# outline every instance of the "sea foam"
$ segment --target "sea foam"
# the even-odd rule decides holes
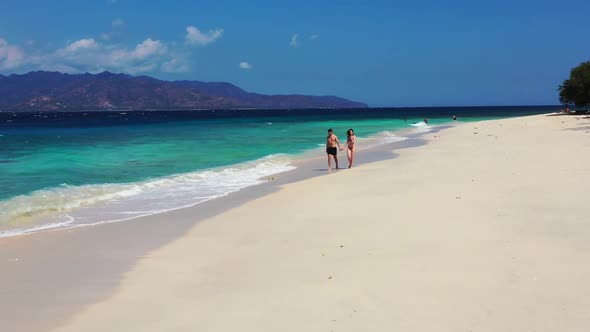
[[[132,183],[73,186],[63,185],[56,188],[35,191],[31,194],[18,196],[0,203],[0,237],[19,235],[51,229],[71,227],[126,220],[194,205],[235,192],[244,188],[266,182],[265,177],[294,169],[289,156],[279,154],[267,156],[257,160],[224,167],[179,174]]]
[[[424,122],[418,122],[410,125],[415,128],[417,132],[426,132],[431,130],[432,129],[429,125]]]

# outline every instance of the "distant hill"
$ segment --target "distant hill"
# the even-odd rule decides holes
[[[31,111],[83,110],[136,109],[192,109],[199,108],[216,109],[239,108],[366,108],[366,104],[332,96],[284,95],[265,95],[247,92],[232,84],[220,82],[178,81],[165,81],[145,76],[135,76],[105,72],[97,74],[66,74],[55,72],[36,71],[21,75],[14,74],[7,76],[0,75],[0,110]]]

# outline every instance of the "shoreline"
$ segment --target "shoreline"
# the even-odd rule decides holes
[[[86,218],[90,215],[100,214],[103,209],[110,210],[109,200],[101,201],[86,207],[79,207],[71,211],[67,211],[61,219],[65,218],[67,220],[45,221],[46,218],[59,218],[55,213],[40,212],[32,226],[25,228],[20,228],[0,230],[0,238],[19,236],[25,236],[37,233],[55,231],[120,222],[125,222],[139,218],[143,218],[182,209],[193,207],[211,200],[219,199],[248,188],[260,185],[265,183],[248,184],[243,188],[228,192],[216,197],[211,197],[202,201],[189,202],[185,205],[171,206],[159,211],[152,211],[142,214],[128,217],[123,215],[117,216],[122,219],[111,219],[96,221],[77,221],[78,217]],[[406,140],[418,139],[424,134],[431,131],[444,129],[453,125],[453,123],[442,124],[430,126],[424,131],[410,123],[407,128],[379,132],[362,138],[361,144],[370,144],[370,146],[358,151],[362,153],[367,152],[369,158],[363,162],[378,160],[382,157],[374,157],[379,153],[379,149],[386,149],[390,145]],[[312,148],[290,154],[285,154],[290,161],[286,165],[281,164],[276,165],[285,168],[295,168],[267,175],[262,176],[256,181],[262,181],[266,179],[274,179],[285,177],[290,181],[301,180],[310,177],[314,174],[306,174],[305,169],[314,165],[323,153],[323,148]],[[253,160],[248,160],[234,164],[221,166],[209,169],[200,169],[185,173],[178,173],[144,180],[137,182],[88,185],[81,185],[76,187],[116,185],[125,186],[132,186],[169,179],[173,179],[193,173],[204,172],[220,172],[228,169],[250,165],[250,167],[243,169],[247,171],[269,159],[274,164],[279,155],[270,155]],[[131,210],[140,209],[141,207],[128,206]],[[395,137],[400,140],[382,141]],[[26,195],[34,194],[39,195],[43,190]],[[381,137],[386,134],[392,134],[391,137]],[[345,161],[345,153],[340,152]],[[53,190],[57,188],[46,189]]]
[[[54,229],[5,237],[0,237],[0,270],[9,271],[0,275],[0,298],[7,297],[0,302],[0,319],[8,329],[22,331],[45,331],[49,327],[57,327],[78,310],[106,298],[115,291],[119,282],[141,257],[181,237],[193,227],[206,220],[260,198],[276,193],[284,186],[328,174],[324,155],[313,157],[313,150],[304,154],[305,158],[295,162],[296,169],[274,175],[274,180],[248,187],[221,197],[190,206],[127,220]],[[405,140],[383,144],[361,150],[359,160],[357,151],[356,165],[361,167],[374,162],[397,158],[394,150],[411,148],[426,144],[422,137],[426,134],[434,133],[450,128],[452,124],[433,126],[429,131],[417,132],[412,128],[395,132],[404,133]],[[28,320],[21,316],[24,311],[37,311],[37,321]],[[84,287],[88,284],[92,285],[92,292],[86,292]],[[18,293],[26,290],[30,297],[22,297]],[[346,163],[345,154],[339,153]],[[103,246],[108,242],[108,249]],[[109,254],[104,253],[105,248]]]

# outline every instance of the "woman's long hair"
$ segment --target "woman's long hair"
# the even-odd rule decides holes
[[[354,135],[354,130],[351,128],[347,130],[347,136],[350,137],[353,135]]]

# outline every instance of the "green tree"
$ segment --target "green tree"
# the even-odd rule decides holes
[[[579,107],[590,109],[590,61],[586,61],[571,70],[569,79],[565,80],[559,87],[559,98],[560,102],[567,105],[572,104]]]

